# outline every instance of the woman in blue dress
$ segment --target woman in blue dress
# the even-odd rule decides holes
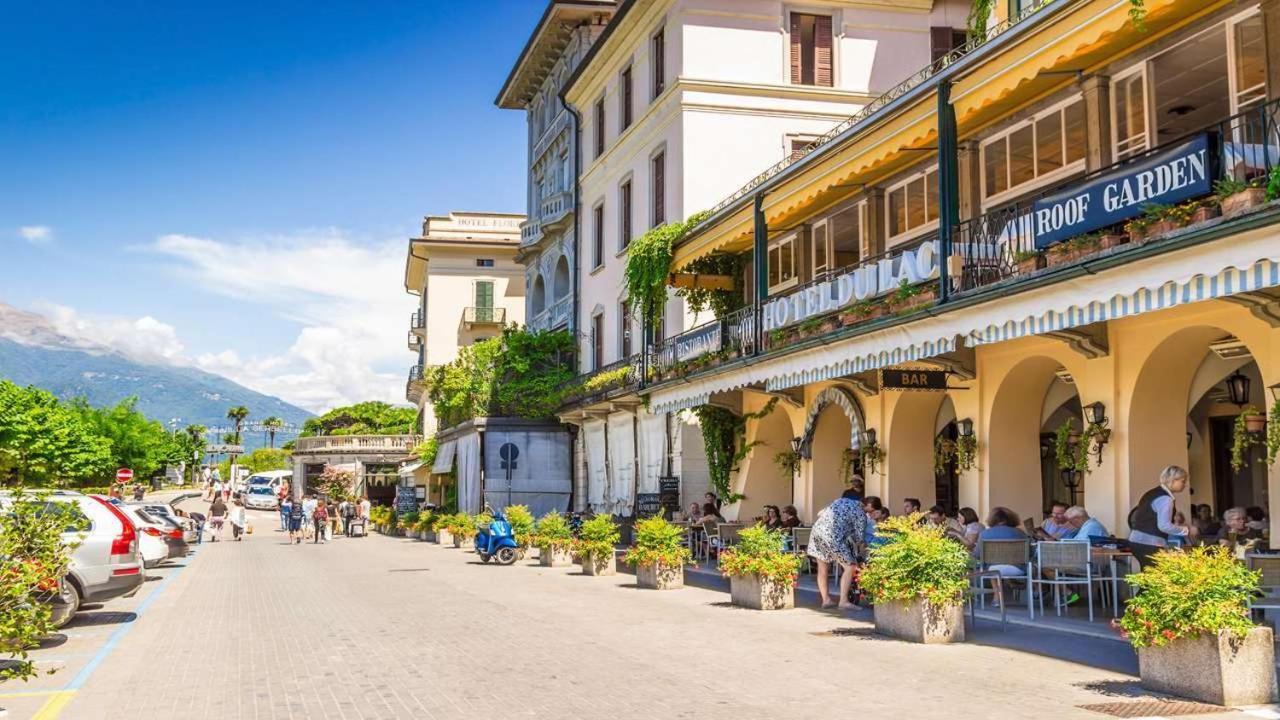
[[[862,490],[856,481],[843,495],[818,514],[813,526],[807,552],[818,564],[817,581],[823,608],[838,607],[844,609],[853,607],[848,598],[854,575],[852,571],[858,559],[858,547],[864,542],[867,520],[861,499]],[[840,592],[838,604],[831,601],[828,585],[828,573],[832,563],[839,563],[843,571],[840,578]]]

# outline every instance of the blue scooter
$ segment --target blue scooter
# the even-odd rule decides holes
[[[474,540],[475,548],[484,563],[488,563],[491,559],[495,559],[499,565],[512,565],[518,557],[518,549],[511,526],[502,513],[494,511],[492,515],[492,520],[487,527],[479,528]]]

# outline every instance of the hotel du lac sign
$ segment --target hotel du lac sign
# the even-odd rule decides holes
[[[1215,171],[1209,134],[1201,134],[1173,148],[1132,163],[1035,202],[1031,214],[1036,248],[1040,249],[1141,215],[1144,207],[1152,204],[1169,205],[1210,193]]]

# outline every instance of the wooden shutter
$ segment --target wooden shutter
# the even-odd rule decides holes
[[[660,29],[652,39],[653,66],[652,79],[652,99],[656,99],[665,89],[665,31]]]
[[[953,29],[950,27],[930,27],[931,59],[934,62],[950,53],[953,49]]]
[[[814,85],[829,87],[833,85],[833,74],[832,67],[833,51],[832,20],[831,16],[821,15],[815,17],[815,62]]]
[[[802,40],[801,15],[796,13],[790,13],[790,78],[792,84],[801,84],[802,80],[803,53]]]
[[[653,214],[653,226],[662,225],[665,221],[665,152],[654,157],[652,162]]]

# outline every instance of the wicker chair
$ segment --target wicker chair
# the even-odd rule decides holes
[[[1038,575],[1032,577],[1030,583],[1033,601],[1036,587],[1040,588],[1039,600],[1042,616],[1044,612],[1044,586],[1053,586],[1055,613],[1061,616],[1060,587],[1084,585],[1088,599],[1088,616],[1091,623],[1094,619],[1093,604],[1093,583],[1104,583],[1105,577],[1094,574],[1089,541],[1082,540],[1066,540],[1053,542],[1039,542],[1036,552]],[[1052,578],[1045,575],[1052,570]]]
[[[716,564],[718,568],[721,555],[720,551],[737,543],[741,530],[745,527],[743,523],[731,522],[717,524],[714,532],[708,532],[708,547],[716,547]]]
[[[1031,577],[1031,555],[1029,538],[1003,540],[980,539],[978,545],[979,569],[984,573],[977,578],[980,587],[984,588],[994,579],[985,573],[995,566],[1010,566],[1024,570],[1025,576],[1005,576],[1001,585],[1010,584],[1011,588],[1013,580],[1027,582]],[[1034,619],[1034,605],[1029,595],[1027,602],[1030,617]],[[981,598],[985,608],[985,593]]]
[[[791,529],[792,537],[792,553],[801,557],[806,572],[810,572],[812,569],[809,557],[807,554],[807,548],[811,538],[812,527],[797,527]]]

